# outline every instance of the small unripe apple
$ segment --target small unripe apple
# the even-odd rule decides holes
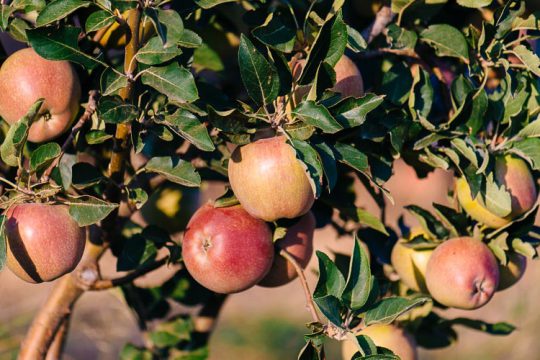
[[[54,280],[72,271],[80,261],[85,247],[85,232],[69,214],[67,205],[53,205],[33,203],[14,205],[6,211],[5,232],[7,241],[7,266],[18,277],[30,283],[37,283]]]
[[[176,233],[185,229],[188,222],[191,217],[200,206],[200,192],[198,188],[191,188],[185,187],[175,184],[165,184],[152,194],[148,200],[141,209],[141,214],[145,222],[149,225],[156,225],[166,230],[170,233]]]
[[[296,157],[294,149],[287,143],[285,136],[275,136],[257,140],[249,144],[238,147],[234,150],[228,165],[228,174],[232,189],[244,209],[253,216],[266,221],[271,222],[281,218],[295,218],[303,215],[309,211],[314,201],[314,194],[306,170],[301,162]]]
[[[392,265],[399,276],[401,281],[409,288],[418,292],[428,293],[427,287],[425,281],[425,276],[428,262],[430,257],[433,252],[433,249],[415,249],[407,246],[405,240],[399,240],[394,246],[391,253],[391,261]]]
[[[367,327],[358,333],[358,335],[367,335],[377,346],[386,348],[392,351],[403,360],[416,360],[418,357],[416,341],[407,331],[394,325],[387,325],[376,324]],[[357,351],[358,353],[358,346],[349,340],[347,340],[342,342],[342,360],[350,360]]]
[[[434,250],[428,262],[426,273],[426,282],[428,290],[434,299],[445,306],[469,310],[478,308],[484,305],[491,299],[499,284],[499,264],[489,248],[482,241],[469,237],[460,237],[445,241]]]
[[[40,117],[31,125],[28,137],[29,141],[38,143],[48,141],[55,138],[68,130],[78,112],[81,89],[79,79],[74,69],[68,61],[53,61],[44,59],[31,48],[27,48],[18,51],[9,56],[0,69],[0,116],[11,125],[25,115],[33,103],[41,98],[46,99],[40,110]]]
[[[311,259],[313,251],[313,236],[316,224],[314,215],[309,211],[295,224],[288,229],[285,237],[276,242],[277,251],[271,268],[267,275],[258,285],[266,287],[275,287],[287,284],[293,280],[298,276],[297,272],[292,264],[283,257],[279,255],[279,250],[284,249],[291,254],[302,268],[305,268]]]
[[[194,215],[188,224],[182,243],[182,255],[186,268],[196,281],[205,287],[215,292],[224,294],[241,292],[257,284],[268,272],[272,264],[274,256],[274,250],[271,230],[265,222],[250,215],[240,206],[235,206],[223,208],[216,208],[209,204],[205,204]]]
[[[527,258],[520,254],[512,252],[507,255],[507,265],[499,265],[500,280],[499,283],[498,291],[504,290],[512,286],[518,282],[522,277],[526,269],[527,265]]]
[[[480,198],[472,198],[471,190],[465,178],[459,178],[456,182],[456,191],[458,199],[462,207],[472,218],[485,225],[492,228],[499,228],[506,225],[511,221],[530,210],[536,204],[537,198],[537,191],[534,179],[525,161],[512,155],[497,157],[495,165],[495,179],[499,185],[504,185],[506,189],[511,195],[511,213],[505,217],[501,217],[494,214],[489,211]]]

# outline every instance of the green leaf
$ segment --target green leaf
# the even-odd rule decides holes
[[[78,46],[78,39],[81,32],[80,28],[65,26],[57,29],[45,28],[41,28],[25,31],[31,46],[39,55],[46,59],[53,60],[66,60],[78,63],[88,69],[92,69],[104,63],[80,50]]]
[[[458,58],[468,64],[469,62],[469,51],[466,39],[460,31],[454,27],[446,24],[435,24],[437,25],[432,25],[420,33],[421,40],[434,48],[437,55],[440,56],[446,56]]]
[[[221,4],[231,2],[237,1],[235,0],[193,0],[196,4],[204,9],[208,9]]]
[[[119,356],[121,360],[153,360],[153,355],[151,351],[143,348],[139,348],[131,344],[126,344],[121,351]]]
[[[521,141],[515,142],[512,147],[512,152],[516,152],[519,155],[526,156],[524,157],[530,159],[531,167],[535,170],[540,170],[540,138],[528,138]]]
[[[106,68],[102,73],[100,79],[100,84],[101,94],[104,96],[112,95],[116,93],[121,89],[128,85],[128,80],[126,76],[119,72],[114,71],[112,68]]]
[[[345,128],[358,126],[364,123],[368,114],[382,104],[385,96],[380,96],[370,93],[369,93],[359,98],[347,98],[337,104],[330,109],[336,120]]]
[[[52,142],[39,146],[36,150],[32,152],[30,159],[30,169],[32,173],[36,173],[40,172],[45,169],[60,155],[61,151],[60,146],[56,143]]]
[[[118,94],[113,96],[105,96],[100,99],[98,104],[97,111],[99,118],[106,123],[114,124],[125,123],[130,122],[136,119],[138,115],[138,109],[135,105],[125,102]]]
[[[79,189],[84,189],[93,186],[97,184],[104,179],[103,175],[101,173],[96,167],[88,163],[84,162],[73,164],[72,169],[72,177],[71,181],[74,188]]]
[[[347,31],[348,39],[347,44],[350,49],[357,53],[363,51],[367,48],[367,43],[360,33],[355,29],[347,25]]]
[[[63,203],[69,206],[69,213],[78,224],[81,227],[94,224],[102,220],[110,214],[114,210],[118,208],[118,204],[110,203],[87,195],[75,197],[71,196],[65,201]]]
[[[22,42],[26,42],[28,41],[27,37],[26,32],[31,27],[23,20],[18,18],[14,18],[9,25],[9,34],[16,40]]]
[[[368,211],[357,207],[356,211],[356,215],[359,223],[369,227],[386,235],[389,236],[389,234],[386,229],[384,223],[377,217]]]
[[[195,69],[199,72],[205,69],[217,72],[224,70],[225,66],[221,59],[219,54],[205,43],[202,44],[195,50],[193,58],[193,65]]]
[[[147,15],[153,23],[157,33],[161,39],[164,47],[169,47],[176,46],[182,39],[184,28],[183,22],[178,12],[174,10],[166,10],[151,8],[149,7],[144,10],[145,15]]]
[[[78,9],[83,7],[87,7],[92,3],[88,1],[74,0],[54,0],[47,5],[39,14],[36,20],[36,26],[41,27],[64,18]]]
[[[15,10],[15,8],[8,5],[1,4],[0,7],[0,30],[4,31],[8,29],[9,23],[10,18]]]
[[[338,161],[343,163],[360,172],[365,171],[369,169],[368,160],[367,156],[364,153],[352,146],[344,143],[336,143],[333,147],[335,157]]]
[[[366,305],[370,297],[370,294],[373,287],[374,278],[371,274],[369,261],[365,252],[360,244],[360,241],[355,233],[354,247],[349,266],[349,270],[345,287],[341,298],[352,311],[358,310]]]
[[[391,102],[396,105],[403,105],[408,99],[411,91],[410,91],[413,86],[413,78],[410,69],[402,62],[398,62],[383,74],[382,85],[382,89],[383,91]]]
[[[10,126],[5,138],[0,148],[0,155],[2,159],[7,165],[15,167],[19,165],[20,163],[22,152],[27,139],[29,129],[31,124],[40,116],[39,111],[45,99],[39,99],[33,104],[25,115],[14,124]]]
[[[192,164],[179,158],[178,156],[166,156],[164,157],[155,157],[149,160],[145,167],[145,171],[161,174],[171,181],[178,184],[190,187],[200,187],[201,181],[200,175],[196,171]]]
[[[492,213],[500,217],[504,217],[510,214],[512,210],[512,199],[510,194],[504,186],[504,185],[499,186],[493,178],[493,174],[491,172],[486,178],[486,187],[485,200],[486,208]]]
[[[200,36],[196,33],[195,32],[185,28],[181,38],[178,42],[178,45],[187,48],[196,48],[202,45],[202,40]]]
[[[115,15],[105,10],[96,11],[89,15],[86,21],[85,26],[86,33],[88,33],[96,31],[109,26],[115,22]]]
[[[492,2],[494,0],[457,0],[457,3],[462,6],[472,8],[479,8],[489,6]]]
[[[308,143],[304,141],[300,140],[292,139],[291,143],[296,153],[296,157],[304,164],[307,171],[309,173],[310,183],[312,187],[315,198],[319,198],[321,191],[321,187],[323,172],[322,164],[319,158],[317,151]]]
[[[257,49],[246,36],[242,34],[240,44],[238,55],[238,61],[243,82],[246,89],[251,98],[258,104],[263,106],[270,103],[277,98],[280,86],[278,73],[274,65],[267,60]]]
[[[176,63],[172,63],[162,67],[151,67],[144,70],[141,78],[143,83],[152,87],[167,96],[171,101],[175,101],[179,103],[192,102],[198,99],[199,97],[195,82],[193,76],[190,71]]]
[[[382,324],[390,324],[401,315],[409,311],[415,307],[420,306],[431,300],[430,298],[424,297],[409,299],[401,297],[389,297],[381,300],[366,311],[364,319],[366,326],[379,323]]]
[[[175,57],[180,55],[183,52],[176,46],[165,47],[161,41],[158,37],[153,37],[138,51],[135,57],[141,63],[149,65],[157,65],[163,63],[172,59]]]
[[[127,271],[134,270],[140,266],[154,259],[157,254],[156,246],[152,242],[148,241],[140,234],[136,234],[129,238],[124,244],[118,258],[116,269],[118,271]]]
[[[400,27],[395,24],[391,24],[388,26],[387,37],[392,48],[397,49],[414,49],[416,45],[418,39],[418,35],[413,31],[408,30]]]
[[[365,358],[365,356],[371,356],[377,354],[377,347],[371,338],[366,335],[359,335],[355,336],[351,333],[348,333],[347,336],[357,347],[358,351],[361,355],[366,355],[359,358]],[[358,360],[358,357],[353,358]]]
[[[325,177],[327,181],[327,186],[329,192],[334,188],[337,182],[338,174],[337,166],[335,156],[333,151],[331,147],[327,143],[323,142],[313,144],[313,146],[317,151],[321,160]]]
[[[253,36],[266,45],[281,52],[289,53],[293,51],[296,38],[296,29],[294,21],[290,12],[286,10],[282,11],[278,9],[276,12],[269,14],[264,23],[252,30]]]
[[[523,138],[527,138],[540,137],[540,117],[537,118],[537,119],[531,122],[521,129],[517,135],[519,137]]]
[[[171,130],[190,142],[202,151],[213,151],[215,147],[208,133],[207,127],[202,123],[199,120],[195,115],[184,109],[178,109],[174,114],[165,116],[165,122],[160,122],[170,127]]]
[[[319,67],[325,63],[331,67],[334,67],[343,55],[347,44],[348,33],[346,25],[344,21],[340,10],[337,15],[326,22],[318,33],[312,48],[307,57],[306,62],[301,74],[300,81],[300,85],[307,85],[313,82],[316,77]]]
[[[404,207],[413,214],[418,221],[424,230],[429,234],[431,238],[439,239],[443,239],[447,238],[449,234],[449,230],[445,228],[443,224],[428,211],[416,205],[409,205]]]
[[[316,127],[322,130],[326,133],[335,133],[343,129],[343,128],[332,116],[328,110],[322,105],[317,104],[313,101],[308,100],[303,102],[293,110],[292,114],[300,118],[304,122],[308,124]]]
[[[113,136],[109,134],[102,130],[92,130],[85,134],[85,138],[86,142],[90,145],[100,144],[112,138]]]
[[[319,267],[319,279],[312,297],[317,298],[329,295],[340,298],[345,286],[345,279],[342,273],[327,255],[320,251],[316,251]]]
[[[326,295],[328,296],[314,298],[313,300],[317,305],[319,309],[328,320],[335,325],[341,327],[342,325],[342,321],[340,313],[342,306],[340,300],[334,296],[330,295]]]
[[[523,45],[518,45],[511,50],[512,53],[517,56],[526,67],[533,73],[537,76],[540,76],[540,60],[538,56],[526,47]]]

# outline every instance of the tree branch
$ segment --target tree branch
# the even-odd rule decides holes
[[[199,312],[193,319],[195,333],[194,336],[195,343],[202,345],[206,344],[217,322],[218,316],[224,303],[227,298],[227,295],[214,293],[208,301],[204,305]]]
[[[68,316],[62,323],[50,347],[45,360],[60,360],[61,358],[67,337],[69,329],[70,320]]]
[[[383,6],[377,13],[375,19],[371,25],[365,29],[362,33],[363,38],[367,41],[368,44],[372,42],[372,40],[382,33],[388,25],[394,19],[395,15],[391,10],[390,6]]]
[[[165,257],[165,258],[152,262],[146,264],[133,271],[122,277],[113,279],[106,279],[98,280],[90,286],[89,290],[106,290],[111,288],[129,283],[136,279],[149,273],[159,268],[164,265],[169,261],[169,257]]]
[[[116,226],[117,210],[102,222],[103,235],[98,236],[101,241],[87,241],[87,247],[82,260],[73,273],[64,276],[53,289],[47,301],[35,318],[21,346],[19,360],[35,360],[44,359],[62,323],[70,316],[73,306],[78,299],[99,277],[98,261],[105,251],[108,245],[108,240],[113,237]],[[115,144],[108,169],[109,175],[112,179],[112,184],[121,182],[124,176],[125,164],[129,142],[130,124],[119,124],[115,136]],[[138,41],[139,26],[141,17],[141,9],[131,9],[128,24],[131,30],[131,37],[126,47],[124,65],[124,70],[127,75],[133,74],[137,67],[137,62],[133,60],[139,46]],[[107,199],[114,202],[120,202],[122,192],[115,186],[110,186],[107,192]],[[130,100],[133,95],[133,84],[130,80],[127,86],[120,91],[121,97],[125,100]]]
[[[298,275],[301,282],[306,300],[306,306],[312,317],[315,322],[322,322],[317,312],[306,278],[304,272],[302,268],[296,260],[289,252],[284,249],[281,249],[279,254],[292,264],[296,271]]]

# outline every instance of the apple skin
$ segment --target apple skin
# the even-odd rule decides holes
[[[258,285],[265,287],[276,287],[284,285],[297,278],[298,275],[293,265],[279,254],[279,249],[284,249],[292,255],[303,269],[305,268],[311,259],[313,252],[313,237],[316,224],[314,215],[309,211],[295,224],[289,228],[285,237],[276,242],[277,252],[274,257],[274,261],[270,270],[264,279]]]
[[[512,201],[512,211],[509,217],[515,218],[527,212],[535,206],[538,196],[535,182],[527,164],[524,160],[512,155],[496,157],[495,176],[498,183],[504,184],[511,195]]]
[[[55,138],[68,130],[78,112],[81,93],[81,88],[78,76],[69,61],[52,61],[42,58],[31,47],[16,52],[7,58],[0,69],[0,116],[10,124],[17,122],[28,110],[34,102],[43,97],[45,101],[40,110],[41,116],[30,126],[28,141],[39,143],[48,141]]]
[[[530,210],[536,203],[538,195],[534,179],[525,161],[512,155],[498,156],[495,163],[495,178],[498,184],[504,185],[509,192],[512,200],[511,213],[504,218],[490,212],[478,198],[472,199],[470,187],[464,177],[460,178],[456,181],[456,191],[459,202],[465,211],[475,220],[491,228],[499,228],[505,226],[514,219]]]
[[[26,203],[13,206],[7,210],[5,227],[7,243],[7,266],[13,273],[23,280],[32,283],[38,283],[54,280],[72,271],[78,264],[84,251],[86,238],[85,229],[78,226],[75,220],[69,215],[67,205],[52,205],[33,203]]]
[[[358,333],[358,335],[365,335],[371,338],[376,345],[380,347],[384,347],[391,350],[403,360],[418,360],[417,345],[415,339],[405,330],[393,325],[387,325],[375,324],[367,327]],[[342,360],[350,360],[358,350],[357,346],[350,340],[342,341]]]
[[[271,230],[265,222],[250,216],[240,205],[223,208],[215,208],[209,204],[205,204],[193,216],[188,224],[182,243],[182,256],[187,269],[194,279],[203,286],[215,292],[226,294],[241,292],[257,284],[268,272],[272,264],[274,256],[274,250]]]
[[[336,82],[332,90],[335,92],[339,92],[343,98],[350,97],[360,97],[364,95],[364,85],[362,76],[358,68],[352,60],[344,54],[337,63],[334,68],[336,75]],[[309,93],[310,85],[298,87],[294,94],[294,99],[296,104],[301,103],[303,97]],[[294,67],[292,70],[293,78],[298,81],[306,61],[305,59],[301,59],[296,62]]]
[[[518,282],[522,277],[527,267],[527,258],[521,254],[515,253],[507,254],[508,261],[506,265],[499,264],[499,269],[500,277],[498,291],[504,290],[512,286]]]
[[[426,285],[433,298],[445,306],[468,310],[476,309],[486,304],[491,298],[498,287],[499,281],[499,264],[489,248],[482,241],[469,237],[460,237],[445,241],[434,250],[428,263],[426,274]]]
[[[185,187],[175,184],[165,184],[152,194],[148,200],[141,209],[141,216],[148,225],[156,225],[166,230],[172,234],[184,230],[190,218],[200,206],[200,192],[198,188],[193,188]]]
[[[315,198],[307,173],[300,161],[296,157],[294,149],[287,144],[285,136],[276,136],[257,140],[249,144],[238,147],[234,150],[228,165],[228,174],[232,189],[240,203],[249,214],[260,219],[271,222],[281,218],[293,219],[306,214],[313,205]]]
[[[425,281],[425,276],[428,262],[434,249],[416,250],[405,245],[405,240],[399,240],[394,246],[391,253],[391,261],[392,265],[399,276],[401,281],[409,288],[417,292],[428,293],[427,287]]]

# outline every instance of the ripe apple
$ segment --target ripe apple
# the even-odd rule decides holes
[[[9,56],[0,69],[0,116],[10,124],[17,122],[28,110],[34,102],[40,98],[46,99],[41,109],[41,115],[31,126],[29,131],[28,140],[36,143],[48,141],[65,132],[70,126],[79,109],[79,102],[81,94],[81,89],[78,76],[68,61],[51,61],[43,58],[30,48],[26,48],[18,51]]]
[[[534,179],[525,161],[512,155],[505,155],[496,158],[495,169],[495,178],[498,184],[505,186],[506,190],[510,193],[512,202],[511,206],[512,210],[510,214],[504,218],[490,212],[479,197],[473,200],[469,185],[464,177],[460,178],[456,181],[456,191],[458,199],[462,207],[472,218],[485,225],[492,228],[499,228],[508,224],[509,222],[530,210],[536,204],[537,198],[537,191]]]
[[[194,279],[207,288],[215,292],[224,294],[240,292],[257,284],[268,272],[272,264],[274,256],[274,250],[271,230],[265,222],[250,215],[239,205],[225,208],[216,208],[209,204],[205,204],[193,216],[189,222],[182,242],[182,256],[187,269]]]
[[[64,205],[53,205],[34,203],[27,203],[13,206],[6,211],[5,231],[7,242],[7,266],[18,277],[30,283],[38,283],[54,280],[72,271],[80,261],[85,247],[85,232],[68,213],[68,207]]]
[[[504,290],[512,286],[518,282],[522,277],[526,269],[527,265],[527,258],[520,254],[512,252],[507,255],[508,259],[507,264],[503,265],[499,264],[499,269],[500,277],[498,291]]]
[[[153,193],[141,209],[141,216],[148,225],[156,225],[166,230],[170,233],[176,233],[185,229],[188,222],[200,205],[200,192],[198,188],[194,188],[184,187],[176,184],[168,183],[159,188],[157,191]]]
[[[278,254],[276,254],[271,268],[267,275],[258,285],[266,287],[275,287],[287,284],[296,278],[298,275],[293,265],[283,257],[279,255],[279,250],[284,249],[290,253],[296,260],[302,268],[306,267],[310,260],[313,252],[313,236],[316,224],[314,215],[309,211],[295,224],[289,228],[284,238],[277,241],[276,245]]]
[[[231,187],[239,201],[246,211],[253,216],[269,222],[282,218],[296,218],[308,212],[313,204],[314,200],[314,194],[305,169],[302,163],[296,157],[294,149],[287,144],[285,136],[275,136],[257,140],[249,144],[238,147],[234,150],[228,165],[228,173]]]
[[[403,360],[415,360],[418,358],[416,341],[407,331],[394,325],[387,325],[375,324],[367,327],[361,331],[360,331],[358,335],[365,335],[371,338],[376,345],[391,350]],[[350,360],[358,350],[357,346],[350,340],[342,341],[342,356],[343,360]]]
[[[407,246],[405,240],[401,238],[394,246],[391,253],[391,263],[400,278],[401,282],[411,289],[418,292],[428,293],[425,281],[425,277],[428,261],[434,249],[414,249]]]
[[[352,60],[344,54],[337,63],[334,68],[336,75],[336,82],[332,90],[341,93],[342,97],[360,97],[364,95],[364,88],[362,76],[358,68]],[[294,95],[295,103],[298,104],[301,102],[303,97],[308,94],[311,86],[301,86],[295,91]],[[305,59],[300,59],[295,64],[292,70],[293,77],[298,81],[306,61]]]
[[[491,298],[498,287],[499,281],[499,264],[489,248],[482,241],[469,237],[460,237],[445,241],[434,250],[428,262],[426,273],[426,282],[428,290],[434,299],[446,306],[463,309],[476,309],[486,304]]]

